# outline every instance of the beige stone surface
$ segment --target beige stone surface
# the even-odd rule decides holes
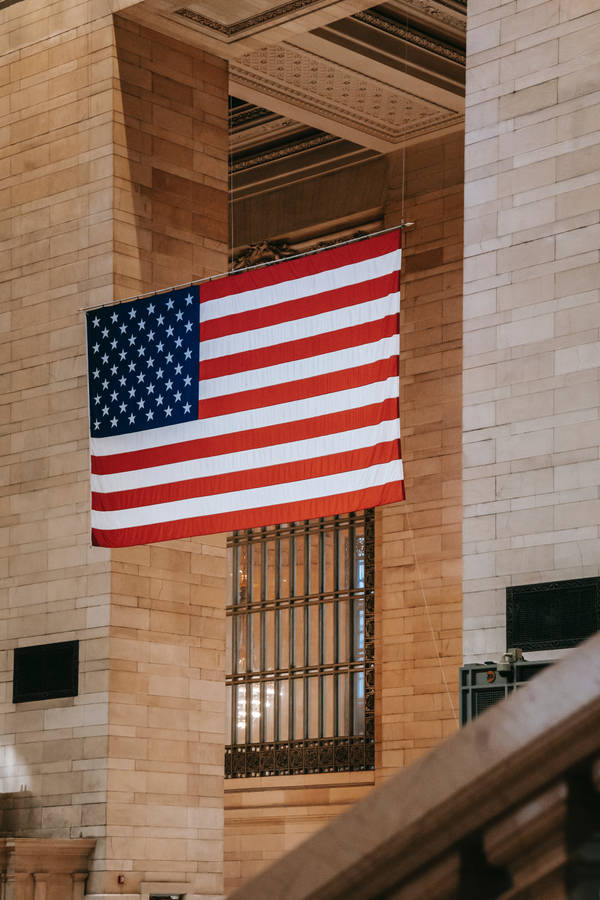
[[[367,794],[372,789],[375,779],[375,772],[350,772],[317,775],[268,777],[252,779],[250,786],[243,780],[234,779],[226,782],[225,797],[225,885],[227,894],[238,888],[272,862],[291,850]]]
[[[587,810],[599,787],[600,703],[597,687],[600,676],[600,636],[596,635],[559,663],[537,676],[528,684],[382,786],[233,895],[238,900],[306,900],[317,897],[327,900],[374,900],[381,897],[446,900],[489,894],[505,900],[521,895],[534,900],[564,900],[574,883],[586,885],[586,870],[581,867],[580,848],[593,838],[594,820]],[[581,832],[574,842],[568,817],[573,816]]]
[[[0,883],[3,895],[11,900],[83,900],[88,874],[90,854],[94,852],[95,843],[94,839],[13,838],[0,838]]]
[[[464,653],[467,661],[483,660],[503,651],[506,585],[598,575],[598,487],[589,477],[598,458],[599,376],[600,372],[598,298],[600,160],[597,150],[600,124],[597,61],[592,49],[600,20],[600,5],[594,1],[577,4],[553,0],[516,7],[496,2],[469,7],[468,24],[466,171],[465,178],[465,310],[463,439],[465,508],[464,537]],[[490,109],[483,90],[493,88],[498,113],[481,128],[479,111]],[[485,210],[485,234],[479,225]]]
[[[382,194],[386,225],[393,226],[403,218],[417,225],[404,233],[401,309],[401,424],[408,501],[376,511],[376,584],[375,771],[229,780],[225,786],[225,843],[226,891],[231,891],[367,794],[374,785],[420,756],[456,728],[457,674],[461,659],[460,404],[462,189],[463,140],[457,136],[388,158],[388,183],[373,180],[370,197]],[[313,216],[313,227],[324,228],[323,207],[339,222],[347,212],[330,181],[318,181],[322,205],[303,207],[304,191],[288,187],[283,197],[261,198],[255,216],[249,202],[245,214],[264,228],[270,217],[284,235]],[[358,198],[364,193],[365,179],[380,171],[357,166],[346,173],[346,185],[356,182]],[[406,191],[402,185],[403,165],[406,173]]]
[[[457,728],[457,678],[462,652],[461,629],[461,498],[460,449],[462,318],[461,298],[463,138],[461,134],[390,157],[389,189],[386,206],[386,225],[404,219],[416,225],[405,232],[401,297],[400,412],[406,495],[404,503],[378,509],[376,521],[376,776],[379,781],[413,761]]]
[[[222,893],[222,760],[223,756],[224,544],[220,537],[112,552],[89,546],[89,479],[84,308],[226,269],[227,72],[223,62],[113,18],[97,4],[58,3],[50,7],[35,0],[0,10],[0,255],[2,419],[1,515],[4,532],[0,565],[1,753],[6,829],[16,835],[96,838],[88,888],[91,893],[137,892],[141,881],[175,880],[190,883],[198,896],[213,897]],[[80,686],[77,698],[12,705],[12,648],[67,639],[80,640]],[[117,874],[125,872],[125,888],[118,886]]]

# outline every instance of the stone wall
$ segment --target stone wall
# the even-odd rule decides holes
[[[2,302],[2,511],[4,534],[0,603],[2,790],[22,792],[11,800],[5,826],[10,832],[67,837],[99,833],[95,823],[104,821],[108,724],[108,637],[111,574],[109,552],[90,548],[85,333],[81,308],[110,301],[113,295],[112,194],[112,108],[105,101],[111,94],[111,18],[89,21],[82,7],[50,16],[42,4],[16,4],[2,11],[5,52],[1,60],[0,139],[0,287]],[[17,646],[79,638],[80,642],[80,690],[76,699],[12,705],[12,649]]]
[[[511,585],[598,575],[600,563],[598,524],[600,313],[598,281],[600,270],[600,156],[598,145],[600,122],[600,71],[597,57],[600,5],[596,0],[550,0],[517,4],[486,0],[473,0],[469,3],[465,207],[464,465],[464,618],[465,656],[468,661],[497,657],[505,648],[505,587]]]
[[[4,828],[12,834],[54,838],[95,837],[89,894],[137,893],[141,882],[185,883],[200,896],[216,896],[222,891],[222,763],[223,751],[224,545],[219,537],[112,552],[90,547],[84,308],[226,269],[227,174],[226,67],[222,61],[96,11],[96,5],[27,2],[3,8],[0,89],[0,285],[2,301],[2,522],[7,538],[3,544],[0,607],[2,789],[5,793]],[[12,650],[16,646],[79,638],[81,663],[77,698],[12,705]]]
[[[124,873],[126,891],[139,891],[140,882],[163,882],[167,873],[174,881],[188,883],[202,896],[218,895],[222,888],[223,844],[224,648],[225,549],[223,536],[211,536],[112,551],[111,563],[110,674],[109,734],[105,861],[97,864],[90,878],[89,892],[114,891],[117,873]],[[227,72],[224,62],[116,17],[114,273],[116,296],[156,289],[227,269]]]
[[[462,238],[462,134],[426,144],[387,158],[384,183],[374,183],[371,195],[384,197],[385,225],[392,226],[404,218],[417,224],[405,232],[401,300],[401,424],[408,501],[376,510],[376,771],[226,781],[225,802],[225,840],[226,890],[231,891],[363,797],[375,783],[410,763],[456,729],[458,667],[461,663],[461,578],[460,385]],[[328,213],[339,222],[336,193],[328,194],[325,183],[315,222],[321,233]],[[291,222],[295,222],[295,202],[289,202]],[[349,170],[346,176],[350,185],[358,170]]]
[[[378,700],[376,711],[376,774],[378,780],[409,764],[457,728],[458,667],[461,663],[461,415],[463,135],[459,133],[440,140],[418,145],[391,157],[385,225],[404,220],[415,224],[405,231],[400,318],[400,412],[406,495],[404,503],[378,509],[376,524],[378,543],[376,550],[376,645]]]

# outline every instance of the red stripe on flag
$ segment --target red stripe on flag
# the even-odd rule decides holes
[[[305,318],[342,308],[349,307],[384,297],[399,290],[399,272],[393,272],[389,274],[353,285],[346,286],[314,295],[288,301],[277,304],[200,323],[200,336],[203,341]]]
[[[278,505],[191,518],[178,521],[131,528],[110,530],[92,529],[92,544],[107,547],[129,546],[190,537],[206,534],[217,534],[234,530],[250,528],[338,514],[400,501],[404,499],[403,481],[386,484],[360,491]]]
[[[370,343],[398,333],[398,314],[394,313],[381,319],[323,334],[209,360],[199,362],[199,379],[203,380],[275,365],[320,355]]]
[[[239,432],[180,442],[175,444],[105,456],[92,456],[91,465],[92,473],[97,475],[110,474],[175,463],[197,458],[208,457],[311,438],[369,426],[398,417],[398,398],[390,398],[381,402],[336,413]]]
[[[199,420],[221,415],[251,409],[258,409],[282,403],[323,395],[378,382],[398,374],[398,356],[392,357],[354,368],[252,390],[199,400]]]
[[[275,264],[231,274],[200,285],[200,302],[273,285],[374,258],[399,249],[400,245],[400,232],[395,230],[388,233],[360,241],[353,242],[292,260],[279,261]]]
[[[134,508],[197,497],[202,497],[262,487],[272,484],[285,484],[333,474],[338,472],[362,469],[399,458],[398,439],[351,451],[305,460],[199,478],[194,478],[162,485],[109,493],[92,492],[92,508],[99,511],[109,511]]]

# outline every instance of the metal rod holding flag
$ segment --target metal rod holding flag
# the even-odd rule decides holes
[[[98,309],[148,297],[155,296],[161,293],[187,288],[202,284],[243,272],[261,268],[285,261],[294,260],[304,256],[324,252],[330,249],[392,232],[413,227],[415,222],[401,222],[400,224],[377,230],[368,234],[313,249],[306,250],[280,259],[271,260],[240,268],[233,271],[223,272],[173,286],[169,288],[150,291],[115,300],[97,307],[79,307],[80,312]]]
[[[392,502],[403,498],[398,401],[400,231],[396,228],[319,251],[248,269],[87,312],[91,446],[92,542],[104,546],[123,546],[316,517]]]

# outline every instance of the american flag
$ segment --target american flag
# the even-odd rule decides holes
[[[398,405],[400,231],[395,231],[196,285],[87,312],[88,367],[91,445],[92,541],[106,547],[128,546],[341,513],[404,499]]]

